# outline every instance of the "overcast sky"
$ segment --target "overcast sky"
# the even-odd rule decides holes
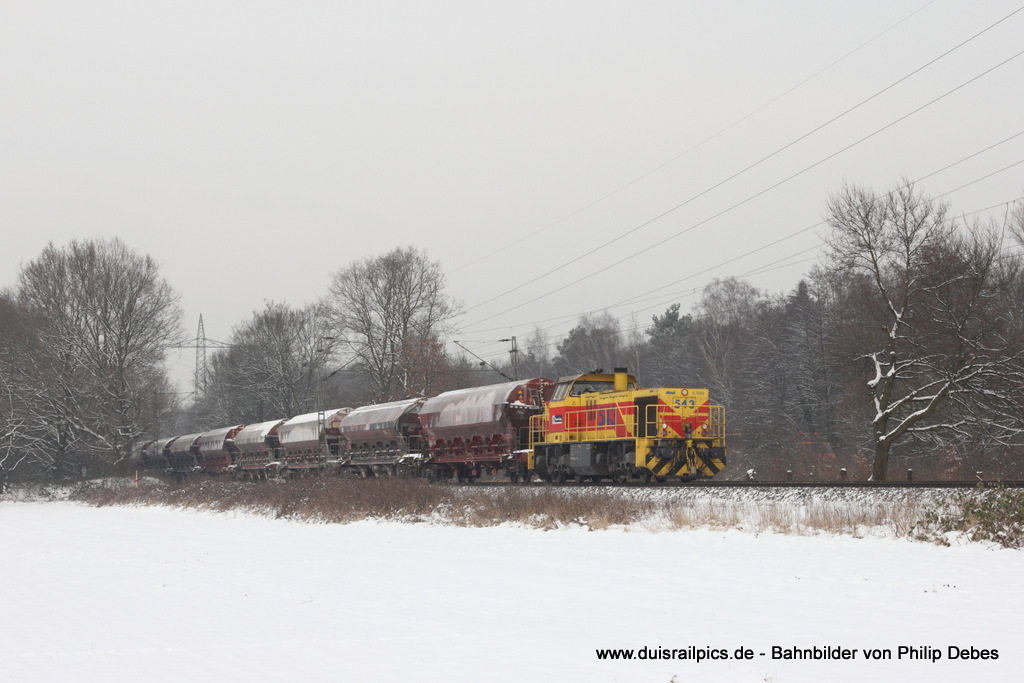
[[[456,337],[491,358],[507,346],[487,341],[530,334],[537,323],[556,341],[586,312],[606,310],[631,328],[678,301],[688,311],[710,279],[739,276],[771,292],[789,292],[818,256],[825,201],[845,181],[884,189],[906,176],[963,214],[1002,221],[1007,205],[1024,193],[1024,162],[1024,127],[1024,15],[1019,2],[932,0],[745,2],[551,2],[215,2],[61,2],[0,0],[0,288],[14,283],[20,265],[36,257],[48,241],[114,236],[160,260],[164,276],[180,291],[189,335],[203,313],[207,336],[226,341],[232,328],[270,300],[301,306],[326,294],[331,273],[351,262],[412,243],[443,264],[451,292],[467,309]],[[186,368],[195,356],[186,351],[171,354]]]

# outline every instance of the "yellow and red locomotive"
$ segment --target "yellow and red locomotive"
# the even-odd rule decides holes
[[[726,467],[724,407],[710,404],[707,389],[683,388],[637,388],[636,379],[623,368],[616,368],[613,374],[599,371],[561,378],[543,412],[531,419],[531,445],[528,468],[543,479],[559,483],[571,479],[596,481],[607,478],[620,483],[635,479],[646,481],[676,477],[684,481],[713,476]]]

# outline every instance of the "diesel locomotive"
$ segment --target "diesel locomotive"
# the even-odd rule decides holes
[[[543,412],[532,418],[528,470],[546,480],[561,483],[571,478],[596,481],[606,478],[621,483],[631,479],[663,481],[671,476],[686,481],[715,475],[726,466],[724,407],[710,404],[707,389],[685,388],[638,388],[635,377],[624,368],[617,368],[610,374],[599,371],[561,378]]]

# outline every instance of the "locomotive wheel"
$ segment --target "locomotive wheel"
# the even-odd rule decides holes
[[[641,481],[645,484],[649,484],[653,477],[653,473],[647,468],[640,469],[640,475]]]

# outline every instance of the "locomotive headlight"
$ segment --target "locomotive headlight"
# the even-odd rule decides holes
[[[707,424],[703,424],[701,427],[701,432],[706,435],[708,430]]]

